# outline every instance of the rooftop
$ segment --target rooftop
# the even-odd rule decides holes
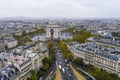
[[[16,55],[11,54],[9,57],[9,61],[11,62],[15,62],[19,64],[20,65],[29,60],[27,57]]]
[[[87,52],[95,53],[97,55],[111,59],[116,61],[117,60],[118,60],[120,56],[120,52],[115,50],[111,48],[107,48],[103,46],[93,42],[87,42],[89,43],[81,44],[71,45],[77,50],[79,50],[84,52],[88,51]]]
[[[9,65],[5,67],[0,70],[0,80],[11,80],[20,74],[20,72],[18,68],[12,65]]]

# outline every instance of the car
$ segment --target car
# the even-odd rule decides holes
[[[66,65],[69,66],[69,64]]]
[[[59,66],[59,69],[61,69],[61,65],[57,65]]]
[[[65,68],[68,69],[68,67]]]
[[[62,62],[59,62],[60,65]]]
[[[64,61],[67,62],[67,59]]]
[[[56,54],[61,54],[59,52]]]
[[[70,73],[69,76],[72,76]]]
[[[63,67],[62,69],[63,73],[65,73],[65,69]]]
[[[75,78],[73,78],[73,80],[78,80]]]

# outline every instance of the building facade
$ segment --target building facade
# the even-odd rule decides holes
[[[46,45],[44,44],[46,43],[40,43],[36,45],[33,44],[25,46],[21,46],[12,51],[11,52],[8,58],[8,63],[11,65],[15,66],[19,71],[19,75],[15,75],[17,76],[11,80],[27,80],[31,75],[31,70],[40,70],[38,69],[42,68],[43,64],[42,66],[42,61],[45,57],[49,57],[48,54],[48,50]]]
[[[109,48],[107,48],[98,44],[99,43],[93,42],[87,42],[89,43],[81,44],[75,44],[73,43],[72,45],[68,44],[68,47],[71,52],[72,52],[74,57],[77,58],[83,58],[83,59],[86,64],[90,64],[98,67],[103,69],[104,70],[108,71],[109,73],[113,73],[118,75],[119,77],[120,75],[120,52]]]
[[[12,48],[16,46],[17,46],[18,43],[16,39],[15,41],[14,37],[13,39],[4,40],[5,42],[5,46],[6,44],[7,48]]]

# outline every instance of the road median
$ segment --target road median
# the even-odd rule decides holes
[[[55,78],[52,80],[62,80],[61,72],[60,71],[58,67],[58,65],[55,73]]]
[[[80,75],[80,71],[79,73],[70,63],[70,67],[72,70],[77,79],[78,80],[87,80],[81,73]]]

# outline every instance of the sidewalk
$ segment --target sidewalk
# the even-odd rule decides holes
[[[55,79],[53,80],[62,80],[61,72],[60,71],[58,67],[58,65],[56,71],[55,75]]]
[[[90,80],[96,80],[96,79],[85,71],[78,67],[79,66],[74,65],[75,68],[80,71],[84,74],[90,78]],[[73,65],[73,64],[72,63],[72,65]]]
[[[86,78],[75,69],[74,68],[70,63],[70,67],[75,75],[77,79],[78,80],[88,80]]]

